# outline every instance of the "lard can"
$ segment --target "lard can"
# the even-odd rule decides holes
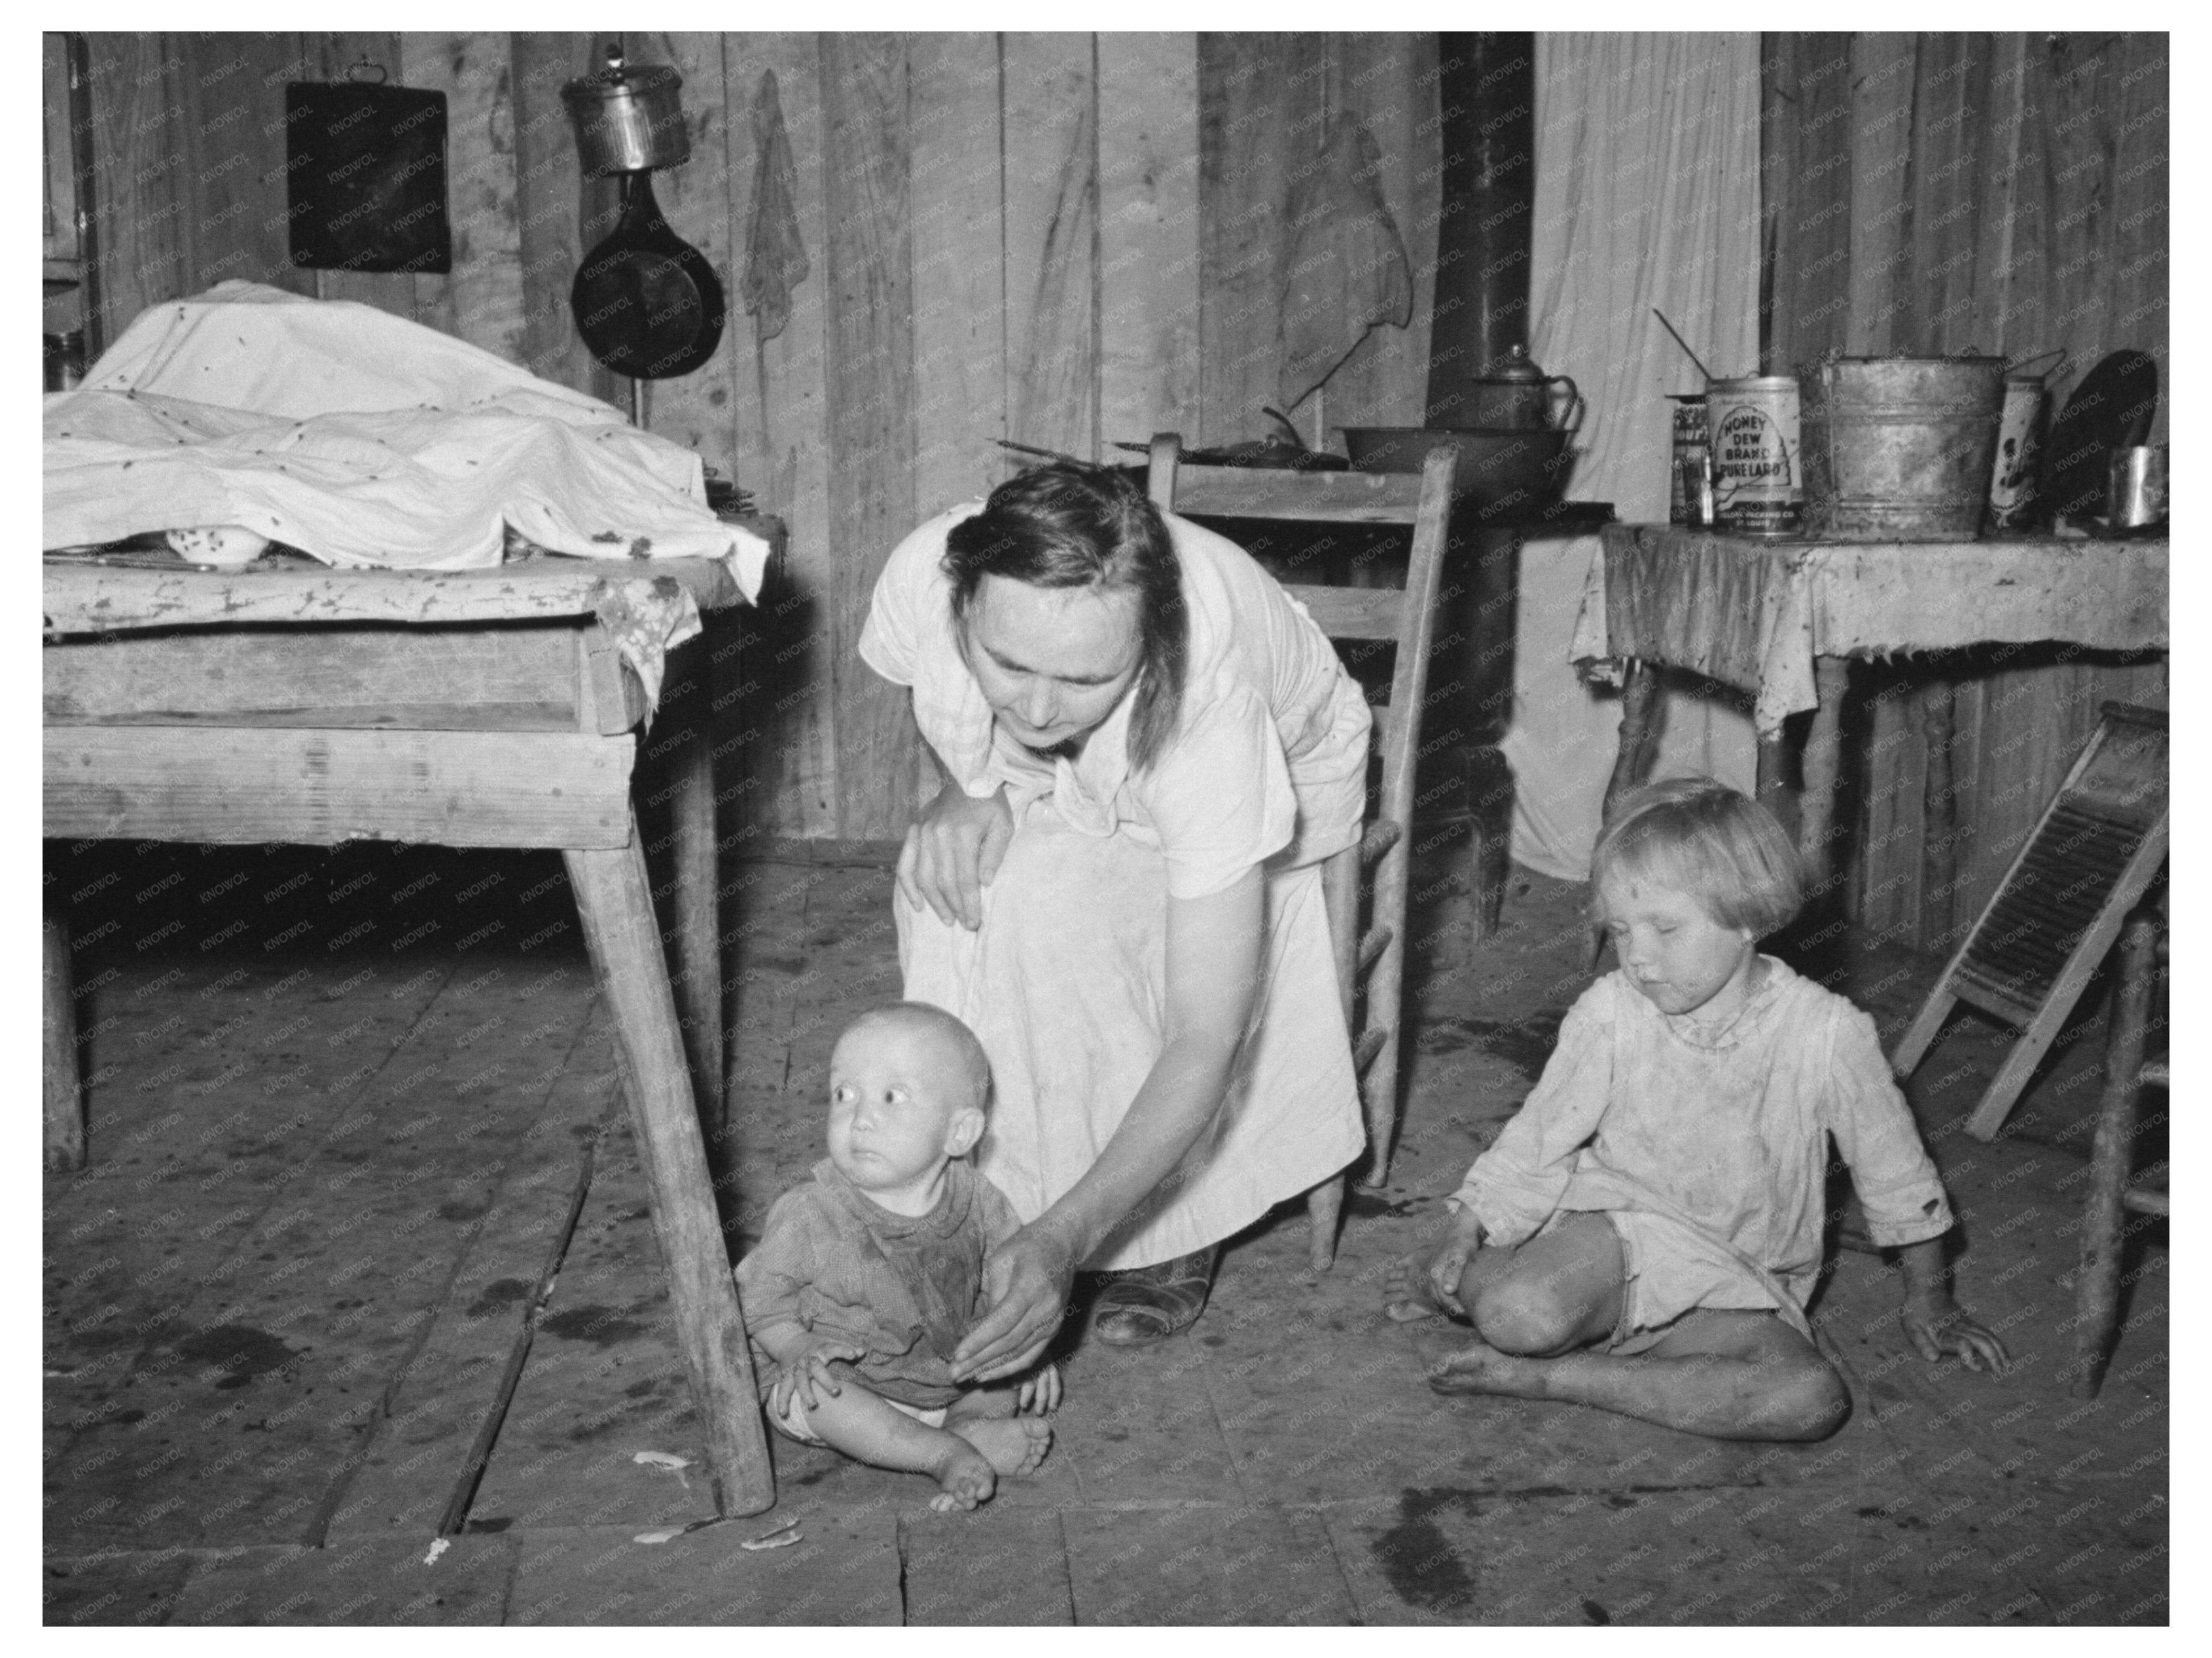
[[[1672,464],[1670,469],[1669,523],[1679,526],[1695,526],[1705,521],[1700,515],[1697,492],[1698,482],[1705,475],[1708,446],[1706,399],[1703,393],[1668,395],[1675,406],[1672,412]]]
[[[1988,503],[1987,519],[1990,528],[2002,529],[2018,527],[2027,523],[2033,504],[2045,395],[2043,375],[2039,374],[2006,376]]]
[[[1736,533],[1772,535],[1796,534],[1802,522],[1803,488],[1800,442],[1800,390],[1796,379],[1790,376],[1754,376],[1709,381],[1705,399],[1717,527]]]

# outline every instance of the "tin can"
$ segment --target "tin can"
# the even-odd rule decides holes
[[[2108,525],[2113,529],[2145,527],[2160,523],[2167,517],[2167,448],[2137,446],[2114,450],[2109,464]]]
[[[2045,399],[2043,376],[2039,374],[2006,376],[1988,503],[1989,527],[2003,530],[2025,525],[2033,505]]]
[[[43,336],[43,390],[47,393],[71,390],[82,382],[86,370],[86,342],[82,330],[64,332],[46,332]]]
[[[1679,526],[1694,526],[1705,521],[1698,515],[1698,483],[1704,477],[1708,448],[1706,400],[1704,393],[1668,394],[1674,405],[1672,414],[1672,464],[1670,467],[1669,523]]]
[[[1709,381],[1706,399],[1708,436],[1715,485],[1716,524],[1724,530],[1744,534],[1783,535],[1796,533],[1802,522],[1803,488],[1800,442],[1800,392],[1797,380],[1790,376],[1752,376]]]

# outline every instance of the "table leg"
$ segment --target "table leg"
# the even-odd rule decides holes
[[[1948,940],[1951,935],[1958,853],[1954,757],[1955,740],[1953,692],[1949,685],[1938,683],[1924,688],[1923,723],[1926,759],[1923,799],[1922,905],[1918,921],[1924,928],[1929,907],[1929,895],[1934,895],[1942,920],[1932,930],[1937,937]]]
[[[659,722],[672,724],[675,746],[668,756],[672,818],[676,996],[702,1122],[716,1135],[724,1130],[725,1036],[719,907],[718,835],[707,653],[702,644],[672,661],[672,674],[659,710]]]
[[[43,917],[42,1012],[45,1168],[52,1173],[81,1169],[86,1160],[86,1125],[77,1055],[77,1036],[66,917],[50,912]]]
[[[1779,730],[1757,736],[1755,759],[1755,798],[1775,815],[1778,822],[1787,822],[1784,814],[1788,800],[1785,747],[1783,734]]]
[[[1649,753],[1656,737],[1656,718],[1661,688],[1658,671],[1655,666],[1631,657],[1626,665],[1616,761],[1604,794],[1603,811],[1608,817],[1619,796],[1642,782],[1649,766]]]
[[[707,1435],[720,1514],[753,1514],[773,1506],[775,1493],[752,1368],[729,1257],[718,1216],[641,847],[634,840],[625,849],[573,850],[563,854],[602,995],[612,1016],[627,1096],[647,1182],[650,1204],[670,1283],[679,1344]]]
[[[1850,668],[1847,658],[1823,655],[1814,661],[1817,704],[1804,752],[1799,848],[1804,868],[1808,897],[1825,889],[1830,879],[1835,799],[1840,767],[1840,714]]]

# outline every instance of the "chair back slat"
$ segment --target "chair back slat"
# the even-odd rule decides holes
[[[1402,588],[1358,588],[1284,584],[1284,591],[1304,606],[1323,633],[1332,639],[1395,640],[1398,636],[1406,600]]]
[[[1174,510],[1182,515],[1255,518],[1273,517],[1318,521],[1411,524],[1417,517],[1423,480],[1419,474],[1381,474],[1358,472],[1298,472],[1278,469],[1208,466],[1179,464],[1173,491]]]

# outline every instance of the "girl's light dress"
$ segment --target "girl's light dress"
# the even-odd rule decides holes
[[[1133,772],[1127,749],[1133,688],[1073,759],[1039,757],[1000,734],[958,647],[941,559],[951,526],[981,509],[974,502],[925,523],[893,552],[878,581],[859,651],[884,678],[911,688],[918,727],[955,785],[980,798],[1006,787],[1017,830],[974,934],[894,899],[906,997],[945,1007],[975,1028],[993,1064],[994,1099],[978,1163],[1026,1222],[1036,1217],[1091,1168],[1162,1051],[1167,902],[1221,892],[1255,864],[1266,871],[1267,929],[1258,1003],[1221,1110],[1177,1171],[1110,1236],[1086,1267],[1115,1270],[1158,1263],[1218,1241],[1346,1167],[1364,1142],[1320,880],[1320,860],[1357,840],[1363,813],[1370,715],[1362,693],[1310,618],[1245,552],[1216,533],[1170,515],[1189,627],[1188,668],[1178,731],[1152,769]]]
[[[1892,1247],[1938,1236],[1954,1223],[1943,1188],[1865,1013],[1769,956],[1765,979],[1737,1019],[1717,1036],[1707,1036],[1692,1016],[1663,1014],[1618,970],[1595,982],[1570,1009],[1540,1082],[1449,1201],[1474,1213],[1492,1244],[1516,1247],[1570,1211],[1603,1211],[1622,1242],[1628,1283],[1614,1344],[1633,1351],[1692,1308],[1771,1308],[1809,1338],[1805,1307],[1821,1269],[1830,1137],[1850,1173],[1874,1243]]]

